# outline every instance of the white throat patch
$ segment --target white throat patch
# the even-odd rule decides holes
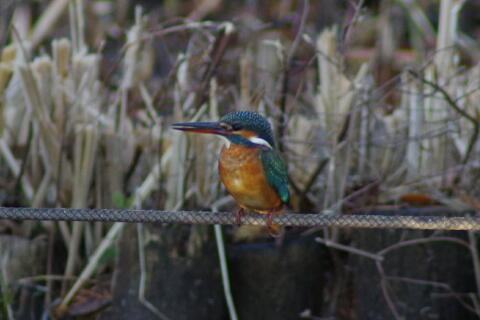
[[[258,145],[262,145],[267,147],[271,149],[272,149],[272,146],[265,140],[257,136],[253,136],[253,137],[248,138],[249,141],[253,143]]]
[[[220,136],[222,139],[223,141],[224,139],[225,145],[228,149],[229,148],[231,144],[230,140],[229,140],[225,137],[221,135]]]

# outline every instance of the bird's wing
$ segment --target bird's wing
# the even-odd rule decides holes
[[[287,168],[280,155],[275,150],[269,149],[262,149],[260,155],[262,163],[269,185],[276,191],[283,203],[288,203],[289,199],[288,183]]]

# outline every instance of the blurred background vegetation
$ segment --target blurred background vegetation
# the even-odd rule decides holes
[[[237,210],[219,182],[216,162],[221,141],[208,137],[190,136],[169,130],[170,122],[216,120],[223,114],[240,109],[260,112],[272,122],[279,150],[288,163],[292,197],[290,211],[316,213],[325,210],[347,214],[364,209],[402,209],[414,207],[448,210],[480,210],[480,42],[480,1],[390,0],[376,1],[294,0],[236,1],[214,0],[155,1],[139,0],[1,0],[0,5],[0,201],[1,206],[95,208],[132,208],[174,210]],[[340,230],[332,229],[287,229],[282,239],[275,241],[262,230],[246,227],[224,229],[234,302],[240,319],[455,319],[480,318],[480,271],[475,233]],[[120,224],[0,221],[0,319],[45,319],[49,317],[87,319],[233,319],[235,312],[224,293],[213,233],[209,226],[128,226]],[[399,252],[387,262],[382,263],[389,252]]]

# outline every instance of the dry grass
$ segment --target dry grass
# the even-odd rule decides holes
[[[340,26],[325,29],[317,35],[306,5],[303,9],[293,36],[283,28],[271,28],[242,16],[239,23],[211,21],[155,21],[138,7],[124,37],[118,37],[119,48],[112,59],[102,40],[118,31],[102,21],[104,14],[114,21],[111,3],[52,0],[33,25],[28,18],[28,6],[18,6],[13,14],[8,45],[3,47],[0,63],[0,134],[1,182],[5,190],[3,202],[21,206],[98,207],[131,206],[176,210],[182,208],[215,207],[226,202],[216,174],[216,159],[220,141],[207,137],[191,137],[168,129],[169,123],[179,121],[212,120],[229,111],[243,109],[259,111],[271,120],[276,127],[285,126],[285,132],[278,131],[292,181],[293,209],[347,211],[352,207],[398,203],[404,194],[421,193],[440,203],[456,208],[470,208],[474,202],[465,199],[480,199],[480,146],[478,139],[480,116],[480,70],[478,49],[468,57],[471,61],[464,64],[466,50],[471,50],[467,36],[458,32],[457,23],[462,1],[442,0],[437,35],[425,16],[424,8],[406,1],[397,1],[411,20],[408,59],[396,61],[400,41],[392,32],[391,12],[387,9],[379,13],[378,46],[364,59],[353,37],[357,29],[368,30],[368,14],[357,10],[347,32]],[[62,308],[66,308],[82,284],[94,274],[100,258],[122,230],[121,223],[110,226],[77,222],[39,225],[24,223],[8,232],[26,236],[58,229],[68,256],[64,272],[67,279],[83,270],[73,288],[64,281]],[[199,19],[214,13],[221,1],[205,1],[189,15]],[[63,18],[69,21],[69,37],[52,39],[52,34]],[[392,74],[386,78],[374,71],[379,66]],[[119,4],[117,22],[123,21],[124,6]],[[436,48],[431,48],[431,38],[436,37]],[[12,307],[7,303],[5,309],[10,317]]]

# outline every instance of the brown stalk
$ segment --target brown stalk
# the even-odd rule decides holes
[[[342,43],[340,46],[340,52],[345,53],[346,42],[347,42],[351,32],[350,32],[353,26],[358,20],[361,10],[362,7],[364,3],[364,0],[358,0],[356,4],[354,0],[349,0],[348,3],[349,3],[349,7],[347,12],[347,16],[344,23],[344,26],[342,34]]]
[[[33,125],[31,121],[30,120],[28,132],[27,143],[24,154],[23,153],[21,168],[20,166],[20,171],[16,178],[15,186],[14,187],[15,201],[15,205],[19,204],[20,197],[22,188],[21,187],[22,179],[25,173],[26,167],[28,163],[28,159],[30,152],[32,144],[33,136]]]
[[[480,291],[480,260],[478,251],[477,240],[474,231],[468,231],[468,234],[470,246],[470,250],[472,257],[474,273],[476,282],[477,290],[477,297]]]
[[[284,147],[283,138],[285,134],[287,128],[286,117],[286,109],[289,87],[289,75],[293,57],[297,49],[303,34],[305,28],[305,24],[309,9],[309,0],[304,0],[303,5],[302,14],[299,27],[288,53],[284,66],[282,83],[281,96],[279,106],[280,112],[278,116],[277,123],[277,137],[278,149],[282,154],[284,151]]]
[[[137,40],[126,43],[121,50],[120,54],[116,57],[114,62],[112,63],[112,67],[107,71],[105,77],[105,82],[109,82],[109,80],[114,72],[122,62],[122,59],[126,52],[129,47],[138,43],[142,41],[147,41],[157,37],[162,37],[173,34],[179,32],[183,32],[191,29],[213,27],[218,27],[219,24],[208,21],[203,22],[198,22],[186,23],[165,28],[161,28],[160,30],[156,30],[146,35],[141,37]]]
[[[229,23],[224,25],[224,27],[216,38],[211,51],[213,57],[210,64],[209,64],[202,77],[202,83],[198,100],[195,104],[195,109],[197,109],[208,100],[208,88],[210,84],[210,81],[214,75],[225,53],[227,47],[230,41],[232,33],[234,32],[233,25]]]
[[[326,166],[330,160],[329,158],[325,158],[320,161],[308,180],[304,188],[300,192],[298,195],[300,199],[300,203],[302,203],[306,200],[306,196],[310,191],[318,177],[323,171]]]
[[[380,262],[384,260],[384,257],[380,255],[369,252],[349,246],[343,245],[334,241],[317,237],[315,241],[326,245],[327,247],[331,247],[340,250],[372,259]]]
[[[455,237],[440,236],[438,237],[433,237],[421,238],[410,240],[402,241],[392,245],[377,252],[377,254],[382,255],[384,255],[395,249],[408,246],[440,241],[454,242],[467,248],[471,247],[468,243]]]
[[[463,300],[461,295],[453,290],[448,284],[439,282],[419,279],[414,279],[405,277],[391,276],[386,276],[386,279],[390,281],[400,281],[419,285],[430,286],[441,288],[447,291],[449,297],[452,296],[465,308],[470,311],[478,314],[478,311]],[[439,296],[441,294],[436,294]]]
[[[465,155],[461,163],[465,165],[468,161],[473,150],[479,135],[480,129],[480,120],[471,115],[463,109],[459,107],[455,99],[442,87],[436,83],[429,80],[421,76],[413,70],[407,71],[414,77],[424,83],[428,85],[437,92],[439,92],[450,107],[455,110],[458,114],[462,116],[470,122],[473,126],[474,131],[470,138]]]
[[[402,318],[399,314],[396,308],[390,295],[390,293],[388,289],[388,281],[385,274],[382,264],[380,261],[376,261],[376,266],[381,278],[380,282],[380,286],[385,299],[390,310],[395,320],[401,320]]]

